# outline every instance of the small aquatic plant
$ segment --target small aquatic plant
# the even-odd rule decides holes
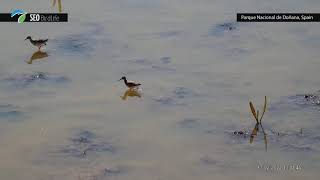
[[[265,147],[266,152],[267,150],[267,134],[266,134],[262,125],[262,119],[265,113],[267,105],[267,98],[265,95],[265,98],[263,110],[260,118],[259,115],[259,110],[255,110],[255,108],[252,102],[250,101],[249,103],[250,109],[253,115],[256,122],[255,126],[251,133],[250,138],[250,143],[252,143],[255,137],[259,131],[259,128],[260,126],[264,135]]]
[[[59,13],[63,12],[62,11],[62,7],[61,0],[58,0],[58,7]],[[52,6],[56,6],[54,5],[56,4],[57,0],[53,0],[53,2]]]
[[[257,124],[261,124],[262,119],[265,113],[267,104],[267,98],[265,95],[265,100],[262,114],[260,118],[259,117],[259,110],[256,111],[254,106],[252,102],[250,101],[249,105],[252,113],[257,123]]]

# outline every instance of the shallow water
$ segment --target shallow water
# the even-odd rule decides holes
[[[316,179],[320,165],[319,105],[305,101],[303,94],[315,93],[320,89],[319,74],[319,55],[320,35],[318,23],[238,23],[234,21],[236,12],[300,12],[302,8],[308,12],[318,12],[320,2],[313,0],[300,1],[294,0],[269,1],[247,0],[240,1],[232,0],[200,0],[196,1],[186,0],[114,0],[68,1],[62,0],[62,11],[69,13],[69,23],[0,23],[0,38],[5,44],[1,45],[0,80],[0,179],[16,180],[25,179],[43,180],[158,179],[232,179],[236,178],[271,179]],[[268,108],[263,121],[264,128],[268,136],[268,148],[266,152],[261,129],[251,145],[247,135],[234,134],[234,131],[251,132],[255,125],[255,121],[249,111],[249,100],[261,109],[264,95],[268,97]],[[30,12],[58,12],[58,6],[52,7],[52,1],[2,1],[0,12],[9,12],[13,8],[20,8]],[[50,38],[44,53],[39,53],[24,39],[29,35],[36,38]],[[143,84],[139,92],[128,92],[122,82],[116,81],[124,75]]]

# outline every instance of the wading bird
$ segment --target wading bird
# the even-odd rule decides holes
[[[38,40],[34,40],[30,37],[32,36],[28,36],[25,40],[29,39],[31,44],[39,48],[37,49],[40,50],[42,46],[45,46],[48,40],[49,39],[40,40],[42,39]]]
[[[124,75],[119,81],[123,80],[126,86],[131,89],[134,88],[136,88],[140,86],[141,84],[140,83],[136,83],[131,81],[127,81],[126,77]]]

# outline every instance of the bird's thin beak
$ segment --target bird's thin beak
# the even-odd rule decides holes
[[[119,81],[123,80],[121,79],[117,80]]]

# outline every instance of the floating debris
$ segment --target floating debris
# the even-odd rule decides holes
[[[319,91],[315,93],[305,94],[300,94],[289,96],[282,98],[279,102],[275,103],[270,107],[270,111],[275,111],[273,112],[282,111],[301,111],[301,110],[306,108],[311,110],[313,109],[318,111],[320,106],[320,91]]]
[[[318,117],[320,114],[320,104],[318,104],[319,97],[319,92],[315,92],[317,93],[300,94],[288,96],[283,97],[279,100],[271,105],[269,109],[273,118],[281,119],[283,118],[287,119],[287,116],[296,116],[302,118],[304,114],[308,114],[307,118],[312,121],[317,121]],[[288,120],[284,121],[278,122],[285,126],[285,123],[291,123],[286,121],[289,121]],[[304,130],[306,129],[303,129],[303,134],[305,133]],[[280,135],[282,135],[281,132]],[[282,112],[287,112],[285,113]],[[301,127],[296,127],[299,128]]]
[[[320,105],[320,97],[317,95],[311,94],[307,94],[309,95],[305,95],[304,97],[306,100],[307,101],[308,101],[312,104],[316,105]]]

